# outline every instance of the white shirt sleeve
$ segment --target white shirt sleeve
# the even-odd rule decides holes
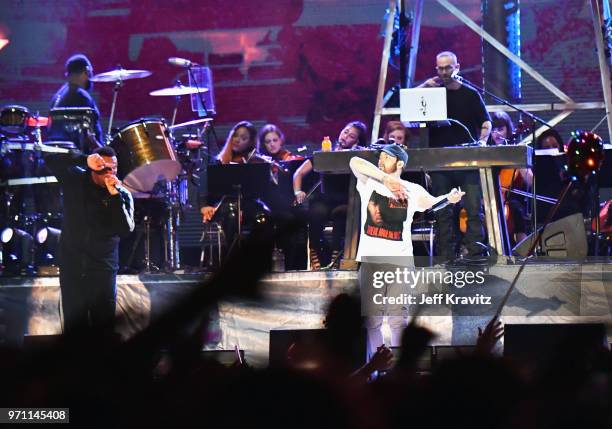
[[[361,194],[369,188],[369,183],[371,179],[368,176],[365,181],[362,181],[358,179],[357,180],[356,188],[359,193]]]
[[[435,197],[430,194],[421,186],[417,184],[409,182],[405,182],[406,188],[408,192],[415,211],[423,212],[431,208],[435,204],[441,201],[446,198],[446,195]]]

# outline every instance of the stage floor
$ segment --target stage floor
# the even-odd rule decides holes
[[[262,280],[263,299],[256,301],[245,300],[219,303],[212,327],[216,337],[213,347],[230,350],[236,345],[245,350],[248,361],[255,366],[267,364],[269,332],[274,329],[300,329],[321,328],[327,304],[336,295],[343,292],[358,293],[358,273],[354,271],[287,272],[267,275]],[[502,314],[505,323],[573,323],[598,321],[612,324],[612,264],[598,263],[548,263],[527,265]],[[24,335],[54,334],[61,332],[59,295],[59,281],[57,277],[17,278],[0,278],[0,340],[5,344],[20,345]],[[207,274],[144,274],[118,276],[117,301],[118,330],[126,337],[145,327],[183,294],[206,282]],[[435,316],[422,317],[421,321],[437,333],[435,344],[465,345],[474,343],[478,326],[483,326],[491,315],[487,312],[467,311],[450,307],[441,309]],[[486,294],[499,298],[505,293],[518,269],[517,265],[495,265],[487,269]]]

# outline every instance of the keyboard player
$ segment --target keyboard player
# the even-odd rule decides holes
[[[447,95],[447,114],[449,119],[453,119],[451,126],[429,128],[429,147],[444,147],[457,146],[477,139],[480,145],[486,145],[492,126],[490,118],[483,101],[478,93],[456,81],[453,77],[459,71],[460,65],[455,54],[449,51],[442,51],[436,57],[436,76],[425,81],[420,87],[445,87]],[[465,244],[468,252],[467,259],[480,259],[483,255],[483,248],[477,243],[484,241],[483,221],[484,217],[481,201],[482,196],[478,171],[443,171],[430,173],[432,181],[432,193],[436,195],[447,194],[452,188],[459,187],[467,193],[462,202],[467,213],[467,230],[465,236]],[[452,206],[436,212],[436,252],[441,261],[454,260],[456,244],[453,235],[452,221],[453,222]],[[464,125],[465,129],[456,122]]]

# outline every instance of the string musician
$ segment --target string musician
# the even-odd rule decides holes
[[[206,205],[200,209],[205,223],[214,220],[220,222],[226,237],[226,249],[233,243],[237,232],[237,217],[240,216],[240,224],[247,228],[268,218],[270,214],[274,214],[277,219],[284,219],[284,215],[290,212],[293,200],[292,187],[292,175],[286,166],[289,161],[299,161],[305,158],[291,154],[284,146],[285,141],[283,132],[276,125],[270,124],[265,125],[258,134],[254,125],[247,121],[240,121],[230,131],[227,139],[217,158],[218,162],[223,165],[236,164],[269,164],[270,180],[257,192],[257,196],[250,195],[242,199],[240,214],[238,214],[236,195],[225,195],[222,201],[215,205]],[[278,243],[286,253],[290,253],[288,247],[285,243]],[[246,173],[237,171],[238,175]]]
[[[229,132],[226,141],[217,158],[221,164],[228,164],[233,163],[244,164],[261,163],[265,162],[257,152],[257,131],[255,127],[251,122],[245,121],[240,121]]]
[[[502,190],[502,207],[504,207],[504,214],[508,228],[508,233],[511,239],[513,245],[521,241],[527,237],[528,218],[526,214],[527,197],[521,196],[511,192],[514,189],[526,192],[529,192],[533,183],[533,174],[531,169],[524,168],[522,169],[501,169],[499,176],[499,183]],[[516,136],[512,120],[506,112],[501,111],[491,113],[492,124],[491,143],[494,145],[502,145],[515,144]]]
[[[269,123],[263,126],[259,131],[257,141],[258,152],[262,158],[270,164],[270,182],[263,196],[273,215],[273,225],[278,228],[287,225],[294,225],[304,222],[301,212],[294,207],[293,175],[305,159],[303,156],[291,153],[285,146],[286,140],[283,132],[277,125]],[[286,270],[304,269],[305,265],[304,232],[296,232],[292,230],[278,237],[276,244],[284,253],[285,261]]]
[[[309,245],[308,249],[311,269],[321,269],[321,257],[323,250],[323,231],[326,223],[331,219],[333,226],[333,234],[330,246],[330,256],[328,265],[330,268],[338,265],[344,236],[348,203],[348,192],[350,176],[346,175],[322,175],[320,183],[321,187],[321,193],[308,192],[312,197],[307,201],[307,195],[308,188],[304,188],[305,180],[313,171],[313,162],[308,158],[296,171],[293,177],[293,188],[296,204],[301,205],[308,201],[307,217],[309,225],[308,233]],[[367,143],[367,127],[360,121],[348,122],[341,131],[334,146],[333,151],[348,150],[357,150],[364,149]]]
[[[303,156],[293,154],[284,147],[285,143],[285,138],[284,134],[279,127],[273,124],[265,124],[258,133],[257,143],[258,151],[262,156],[268,156],[272,161],[279,162],[299,160],[304,160]]]

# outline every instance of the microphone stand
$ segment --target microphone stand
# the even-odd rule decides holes
[[[197,91],[198,97],[201,105],[204,111],[205,117],[211,117],[211,116],[208,110],[204,99],[203,94],[200,89],[197,78],[193,72],[192,67],[198,64],[192,63],[187,67],[187,72],[194,84]],[[217,136],[214,127],[214,121],[211,121],[210,126],[210,132],[218,149],[220,149]]]
[[[509,107],[532,120],[534,124],[538,123],[547,127],[553,129],[551,125],[538,116],[519,107],[468,80],[462,76],[455,75],[452,79],[482,94],[490,97],[499,103]],[[538,230],[537,225],[537,209],[536,178],[534,173],[533,175],[532,191],[533,219],[533,224],[534,232]],[[531,144],[534,151],[536,150],[535,144],[536,140],[535,129],[535,125],[532,128],[532,140]],[[541,252],[541,243],[537,243],[538,250],[536,254]],[[535,160],[535,152],[534,153],[534,162]]]

